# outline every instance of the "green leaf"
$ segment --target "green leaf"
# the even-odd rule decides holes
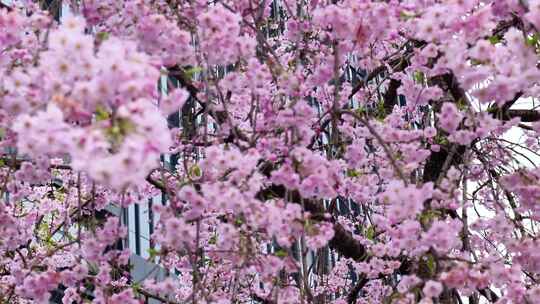
[[[366,229],[365,234],[366,238],[368,238],[370,240],[374,240],[375,234],[376,232],[374,226],[370,226]]]
[[[347,172],[346,173],[348,177],[356,177],[360,176],[360,173],[358,172],[354,169],[347,169]]]
[[[445,146],[449,144],[449,141],[447,137],[443,135],[439,134],[437,134],[435,138],[435,143],[440,145]]]
[[[279,250],[277,250],[274,255],[278,257],[283,258],[288,256],[288,254],[285,250],[281,249]]]
[[[429,271],[430,276],[432,276],[435,274],[436,270],[436,262],[434,257],[430,254],[429,254],[424,257],[426,266]]]
[[[101,41],[99,42],[107,40],[110,36],[111,35],[107,32],[100,32],[96,34],[96,35],[97,40]]]
[[[460,98],[457,102],[457,108],[461,111],[465,111],[467,109],[468,103],[462,98]]]
[[[471,60],[470,58],[471,64],[471,65],[476,66],[484,64],[484,62],[483,61],[472,58]]]
[[[409,20],[414,18],[415,16],[416,15],[412,12],[409,12],[405,10],[401,11],[400,12],[400,18],[403,20]]]
[[[537,46],[540,39],[540,35],[537,33],[534,34],[530,36],[527,36],[526,43],[527,45],[532,46]]]
[[[132,285],[132,289],[135,294],[138,294],[140,289],[141,289],[142,285],[141,287],[141,283],[138,282],[134,282]]]
[[[186,76],[191,79],[192,79],[194,75],[203,71],[203,68],[196,66],[194,67],[192,67],[186,70],[185,71]]]
[[[383,122],[386,117],[386,110],[384,106],[384,101],[380,100],[377,104],[375,115],[375,117],[377,120]]]
[[[106,120],[110,118],[110,115],[108,111],[103,107],[99,105],[98,105],[96,109],[95,116],[97,121],[101,121]]]
[[[190,175],[198,178],[202,176],[202,172],[201,168],[197,165],[193,165],[190,170]]]
[[[155,248],[150,248],[147,250],[150,257],[150,258],[154,258],[160,254],[160,251]]]
[[[488,39],[490,43],[494,45],[501,41],[501,39],[498,35],[494,35],[488,38]]]
[[[110,141],[114,144],[118,144],[121,143],[126,135],[132,132],[136,129],[134,124],[128,119],[119,118],[119,119],[114,120],[114,124],[110,127],[105,130],[105,134]]]
[[[132,132],[135,130],[135,126],[130,120],[126,119],[119,119],[118,121],[118,125],[120,129],[122,134],[124,134],[124,135]]]
[[[420,71],[416,71],[415,73],[414,71],[413,77],[416,82],[420,84],[423,84],[425,81],[425,75],[424,73]]]

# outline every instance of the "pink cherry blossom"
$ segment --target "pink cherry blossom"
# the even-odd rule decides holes
[[[539,208],[540,113],[536,104],[539,91],[540,2],[511,0],[303,1],[203,1],[62,1],[62,15],[39,1],[5,1],[0,4],[0,203],[0,303],[49,303],[54,296],[66,304],[90,301],[95,304],[137,304],[147,301],[171,303],[538,303],[540,273]],[[141,278],[141,263],[150,272]]]

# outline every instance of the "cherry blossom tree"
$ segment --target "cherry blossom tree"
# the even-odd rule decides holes
[[[536,101],[540,92],[540,0],[270,0],[64,0],[72,13],[57,22],[42,1],[25,0],[0,7],[0,179],[0,303],[48,303],[53,291],[63,287],[63,303],[136,304],[149,298],[166,303],[540,303],[540,169],[540,116]],[[116,245],[127,236],[125,223],[104,211],[110,204],[124,208],[161,194],[167,203],[153,206],[156,220],[149,260],[171,273],[167,279],[135,281],[129,273],[130,250]],[[171,126],[169,117],[181,115],[181,127]],[[164,162],[162,155],[175,155],[178,163]]]

